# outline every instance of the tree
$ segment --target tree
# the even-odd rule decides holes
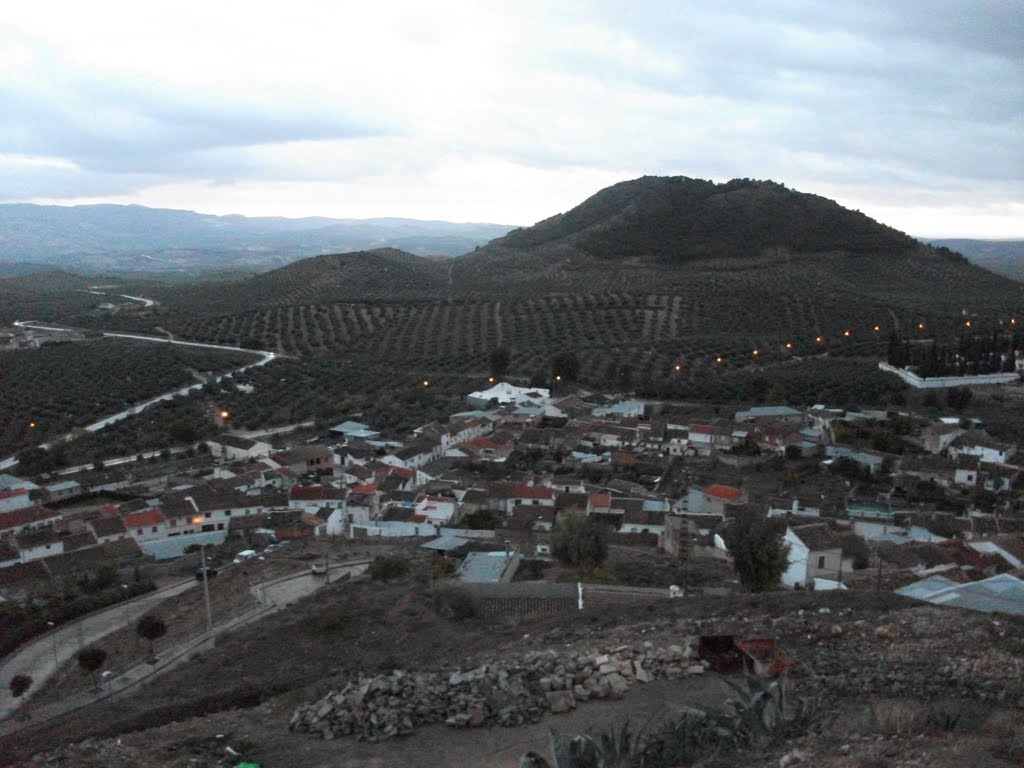
[[[948,406],[957,412],[961,412],[968,406],[972,399],[973,395],[971,390],[966,387],[955,387],[948,390],[946,394],[946,401]]]
[[[156,660],[155,649],[155,641],[164,636],[167,632],[167,627],[164,621],[152,613],[142,617],[138,623],[136,629],[137,634],[150,642],[150,658],[151,662]]]
[[[11,693],[14,698],[19,698],[31,687],[33,680],[30,676],[23,674],[17,674],[10,680],[9,687]]]
[[[578,379],[581,365],[574,352],[561,352],[553,357],[551,363],[551,374],[552,378],[560,376],[562,381],[572,381]]]
[[[16,699],[20,698],[31,686],[33,682],[32,677],[24,674],[18,674],[10,679],[9,687],[12,697]],[[29,716],[26,711],[25,716],[26,720]]]
[[[607,531],[604,527],[589,516],[576,512],[571,512],[563,517],[552,533],[551,538],[552,553],[563,563],[585,571],[592,570],[600,566],[606,558],[608,553]]]
[[[504,376],[510,366],[511,358],[509,350],[505,347],[497,347],[489,354],[489,366],[490,374],[496,378],[500,378]]]
[[[106,651],[98,647],[84,648],[77,655],[77,660],[80,666],[83,670],[93,675],[94,685],[98,690],[98,685],[95,674],[102,666],[106,660],[108,655]]]
[[[765,591],[775,587],[788,565],[789,545],[785,543],[782,535],[769,521],[758,514],[748,513],[735,518],[725,537],[728,550],[732,554],[738,575],[743,586],[752,591]]]

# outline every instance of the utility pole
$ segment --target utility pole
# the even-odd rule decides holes
[[[201,544],[200,547],[201,557],[201,566],[203,578],[203,589],[206,618],[206,631],[208,635],[212,632],[212,614],[208,586],[208,575],[205,558],[205,544]]]
[[[325,550],[325,576],[326,584],[330,584],[330,570],[329,572],[330,564],[330,554],[329,548]]]

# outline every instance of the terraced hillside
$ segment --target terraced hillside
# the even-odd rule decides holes
[[[427,377],[433,397],[457,397],[486,377],[490,352],[502,346],[511,352],[513,378],[550,380],[552,357],[570,351],[581,361],[579,379],[589,386],[634,389],[643,394],[725,400],[779,397],[771,383],[790,382],[789,399],[795,402],[825,392],[849,401],[881,403],[895,394],[872,371],[894,333],[904,338],[957,338],[970,320],[970,333],[995,333],[1024,315],[1022,285],[983,270],[948,250],[932,248],[821,197],[799,193],[774,183],[743,180],[722,184],[682,178],[643,178],[602,191],[573,210],[507,236],[454,261],[432,262],[392,249],[311,258],[246,280],[177,288],[151,286],[159,303],[148,313],[110,319],[68,305],[67,321],[97,327],[114,320],[140,331],[158,326],[182,338],[275,350],[289,356],[252,376],[257,394],[237,399],[249,422],[336,414],[353,403],[372,409],[387,391],[404,398]],[[835,361],[844,360],[862,388],[836,377]],[[403,410],[432,409],[421,391]],[[828,386],[813,386],[814,371],[827,371]],[[295,398],[295,382],[302,381],[303,398]]]

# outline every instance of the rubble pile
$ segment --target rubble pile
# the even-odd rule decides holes
[[[696,638],[689,638],[685,644],[657,648],[650,642],[625,645],[606,652],[531,653],[517,662],[496,661],[465,671],[415,673],[399,669],[349,682],[341,691],[332,691],[318,701],[298,706],[289,723],[290,730],[315,734],[329,740],[343,735],[374,742],[410,733],[417,726],[444,722],[451,727],[512,726],[537,722],[547,713],[566,713],[588,699],[620,698],[636,683],[646,683],[658,678],[676,679],[705,672],[705,663],[696,660]]]

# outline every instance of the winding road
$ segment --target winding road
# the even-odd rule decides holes
[[[276,352],[250,349],[235,346],[183,341],[161,337],[113,332],[101,332],[104,337],[195,347],[217,350],[248,353],[259,356],[259,360],[239,367],[219,375],[211,381],[215,383],[252,368],[266,365],[277,357]],[[49,449],[55,444],[71,442],[83,430],[90,433],[98,431],[114,423],[139,413],[156,404],[199,389],[211,382],[199,382],[160,395],[101,419],[82,428],[77,428],[39,445],[38,448]],[[14,321],[14,325],[20,328],[55,331],[74,332],[78,329],[60,327],[41,324],[34,321]],[[15,466],[18,462],[14,455],[0,461],[0,471]],[[127,297],[142,301],[153,301],[139,297]]]

